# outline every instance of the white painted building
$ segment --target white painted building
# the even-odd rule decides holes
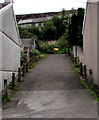
[[[7,79],[9,84],[10,80],[11,82],[11,78],[12,72],[15,72],[17,75],[18,67],[20,67],[20,40],[19,33],[16,20],[14,13],[13,7],[13,3],[9,0],[6,1],[6,6],[4,6],[4,7],[0,9],[0,83],[1,81],[0,85],[4,85],[3,84],[2,80]]]
[[[83,30],[83,51],[84,59],[84,63],[87,67],[87,75],[89,75],[89,69],[92,69],[93,73],[93,76],[95,83],[99,85],[99,73],[98,73],[99,71],[99,0],[97,0],[98,2],[87,2],[86,11],[84,23]]]

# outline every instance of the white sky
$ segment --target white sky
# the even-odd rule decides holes
[[[14,2],[14,8],[15,14],[25,14],[36,13],[51,12],[61,11],[64,7],[65,10],[70,10],[72,8],[76,8],[81,7],[85,8],[86,6],[86,0],[13,0]],[[0,2],[4,1],[5,0],[0,0]]]

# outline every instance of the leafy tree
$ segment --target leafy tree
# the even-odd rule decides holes
[[[51,40],[55,40],[56,38],[56,30],[55,26],[54,26],[52,21],[50,20],[49,20],[44,23],[44,27],[41,28],[42,38],[43,39],[48,41]]]
[[[32,37],[37,36],[39,38],[40,37],[40,33],[39,28],[38,28],[34,26],[24,27],[20,27],[19,25],[19,29],[20,37],[23,38],[34,38]]]
[[[35,26],[30,26],[32,27],[28,27],[27,29],[30,34],[31,32],[31,36],[34,35],[35,35],[39,38],[40,37],[40,33],[39,28]]]
[[[83,25],[84,13],[85,10],[82,8],[78,8],[77,12],[78,26],[78,35],[77,33],[78,37],[78,41],[79,40],[78,44],[81,46],[83,46],[83,40],[82,29]]]
[[[66,18],[66,10],[64,8],[61,12],[61,19],[64,21]]]
[[[21,39],[22,38],[30,38],[31,35],[27,29],[28,28],[20,27],[19,26],[19,31]]]
[[[57,35],[56,39],[60,39],[58,38],[61,37],[65,31],[66,27],[65,24],[64,24],[62,19],[57,16],[56,16],[52,18],[53,25],[56,27]]]
[[[82,8],[78,8],[77,13],[74,13],[71,18],[68,28],[68,34],[69,40],[69,44],[73,46],[74,45],[79,46],[77,45],[82,46],[83,44],[82,29],[83,25],[84,11],[84,9]]]

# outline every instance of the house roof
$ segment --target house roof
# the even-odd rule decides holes
[[[0,3],[0,9],[1,9],[9,4],[10,4],[10,2],[6,2],[4,3]]]
[[[17,21],[18,22],[21,20],[25,20],[30,19],[28,20],[33,19],[39,18],[50,17],[56,15],[61,15],[61,11],[57,12],[50,12],[44,13],[40,13],[26,14],[16,15]],[[66,14],[71,14],[75,12],[77,10],[70,10],[66,11],[68,13]]]
[[[49,19],[50,18],[42,17],[44,18],[40,18],[30,19],[21,20],[17,23],[20,24],[18,25],[23,24],[36,23],[44,22],[45,21]]]

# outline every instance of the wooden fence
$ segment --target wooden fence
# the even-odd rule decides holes
[[[18,69],[18,73],[16,76],[14,71],[12,74],[11,87],[11,88],[13,91],[15,87],[17,82],[22,82],[21,78],[25,76],[25,73],[27,73],[31,67],[31,66],[35,61],[35,56],[32,56],[28,62],[21,60],[21,64],[19,68]],[[8,84],[8,80],[6,79],[4,79],[3,83],[4,81],[4,86],[3,95],[6,99],[8,96],[8,86],[7,88]]]

